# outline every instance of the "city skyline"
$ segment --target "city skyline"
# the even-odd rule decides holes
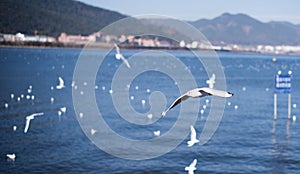
[[[130,4],[126,1],[114,0],[107,1],[99,0],[79,0],[86,4],[118,12],[126,15],[133,16],[147,14],[152,14],[163,15],[172,17],[177,18],[181,20],[194,21],[200,19],[212,19],[226,12],[235,14],[239,13],[243,13],[255,18],[263,22],[278,21],[285,21],[290,22],[294,24],[300,24],[300,13],[298,9],[300,5],[300,1],[292,0],[288,0],[284,1],[282,0],[276,1],[270,0],[258,1],[260,0],[247,1],[227,0],[225,5],[225,1],[214,0],[208,1],[199,1],[195,0],[185,1],[176,1],[166,0],[162,1],[156,0],[150,1],[144,1],[132,0]]]

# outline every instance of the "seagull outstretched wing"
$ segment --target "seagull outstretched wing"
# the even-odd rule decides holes
[[[121,59],[125,64],[128,68],[132,68],[131,67],[127,59],[121,54],[120,49],[116,43],[114,43],[115,49],[116,47],[116,51],[117,53],[115,55],[116,59]]]
[[[176,99],[169,107],[169,108],[162,113],[162,116],[165,116],[168,111],[173,108],[177,105],[183,101],[189,99],[187,98],[191,97],[186,94],[185,94],[181,96]]]
[[[120,56],[121,59],[125,64],[128,68],[132,68],[131,67],[127,59],[121,54],[120,53],[121,57]]]
[[[117,44],[115,43],[114,42],[115,49],[116,47],[117,54],[121,54],[120,51],[120,50]]]
[[[43,112],[39,113],[35,113],[30,115],[26,117],[26,121],[24,131],[24,133],[27,133],[28,130],[30,125],[31,120],[33,120],[36,116],[40,116],[44,114]]]

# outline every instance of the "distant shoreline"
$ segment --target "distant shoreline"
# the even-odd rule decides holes
[[[53,43],[47,42],[42,43],[40,42],[11,42],[0,42],[0,48],[62,48],[77,49],[81,49],[85,48],[86,50],[86,44],[80,44],[68,43],[68,44],[57,42]],[[189,51],[189,50],[196,51],[201,49],[191,49],[184,47],[185,48],[179,47],[150,47],[138,46],[124,45],[120,45],[121,48],[126,49],[130,49],[151,50],[174,50]],[[300,55],[300,53],[280,53],[278,54],[270,52],[262,52],[243,50],[203,50],[203,49],[200,51],[211,51],[222,52],[243,53],[261,54],[282,55]],[[113,48],[113,44],[101,43],[96,43],[98,44],[93,44],[88,47],[90,49],[109,49]]]

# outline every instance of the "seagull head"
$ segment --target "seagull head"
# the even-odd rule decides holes
[[[235,95],[234,94],[230,92],[226,92],[231,96]]]

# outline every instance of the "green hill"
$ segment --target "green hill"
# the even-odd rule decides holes
[[[78,34],[87,35],[97,31],[111,23],[120,19],[128,17],[119,13],[96,7],[90,6],[80,2],[72,0],[0,0],[0,33],[15,33],[19,32],[33,35],[36,30],[39,34],[53,36],[57,37],[61,32],[65,32],[69,34]]]

